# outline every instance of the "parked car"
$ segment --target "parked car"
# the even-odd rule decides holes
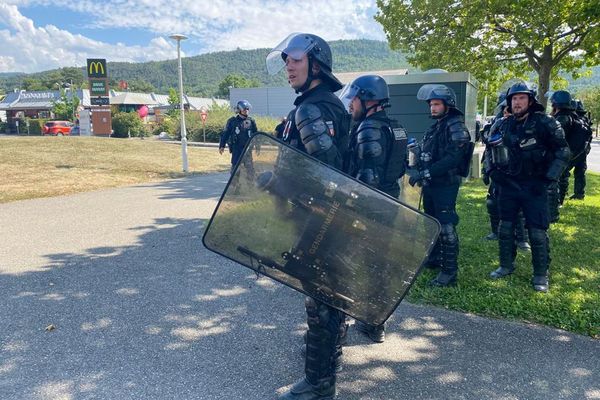
[[[49,121],[44,124],[42,131],[42,136],[49,135],[58,136],[69,135],[74,124],[68,121]]]
[[[70,136],[80,136],[80,127],[79,125],[75,125],[71,128],[70,132]]]

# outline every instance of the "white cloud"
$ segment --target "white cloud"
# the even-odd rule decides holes
[[[111,60],[132,61],[160,60],[174,57],[175,52],[173,43],[167,39],[170,33],[182,33],[190,37],[190,41],[183,45],[183,49],[194,48],[201,52],[266,47],[273,47],[290,33],[302,31],[317,34],[328,40],[366,38],[385,40],[382,28],[372,19],[376,9],[374,0],[333,0],[326,2],[319,0],[294,1],[290,0],[216,0],[201,2],[194,0],[138,0],[134,3],[121,0],[106,0],[102,2],[87,0],[74,1],[60,0],[6,0],[14,5],[0,5],[0,26],[5,25],[10,29],[0,31],[0,40],[4,45],[0,51],[0,71],[6,70],[8,63],[8,70],[34,71],[66,65],[82,65],[87,57],[105,57]],[[127,29],[136,29],[151,32],[158,37],[146,45],[129,46],[101,42],[48,25],[44,27],[36,27],[33,21],[25,17],[19,11],[17,7],[41,5],[67,9],[81,13],[87,17],[84,22],[89,28],[122,30],[127,35]]]
[[[161,37],[153,39],[145,46],[128,46],[121,44],[110,44],[90,39],[81,35],[62,30],[53,25],[47,25],[43,27],[36,27],[32,20],[22,15],[15,5],[0,4],[0,25],[4,25],[9,29],[0,30],[0,72],[14,71],[31,72],[56,68],[66,66],[84,66],[86,58],[99,57],[106,57],[113,61],[122,61],[137,62],[158,59],[175,58],[176,51],[174,45]]]

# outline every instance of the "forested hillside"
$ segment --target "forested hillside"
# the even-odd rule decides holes
[[[245,78],[248,83],[266,86],[278,86],[286,84],[283,72],[273,77],[266,74],[265,59],[270,49],[241,50],[210,53],[183,59],[184,84],[189,95],[214,97],[219,91],[219,85],[228,76],[234,74]],[[369,40],[341,40],[331,42],[332,50],[335,56],[334,67],[335,72],[347,72],[407,68],[413,73],[416,69],[410,66],[402,54],[391,50],[385,42]],[[177,61],[173,60],[139,63],[108,62],[108,69],[112,88],[118,90],[119,81],[126,81],[130,91],[168,93],[169,88],[177,88]],[[69,67],[32,74],[12,73],[0,73],[0,93],[11,91],[17,88],[29,90],[47,90],[73,83],[77,87],[86,86],[86,81],[84,68]],[[589,77],[583,77],[574,82],[569,75],[564,77],[570,82],[569,90],[575,91],[590,86],[600,85],[600,65],[592,68],[593,74]]]
[[[238,74],[250,80],[254,80],[263,85],[285,85],[284,73],[269,77],[266,71],[265,59],[270,49],[241,50],[210,53],[183,59],[184,84],[189,95],[212,96],[217,93],[219,83],[229,74]],[[410,68],[402,54],[390,50],[386,42],[368,40],[343,40],[331,42],[332,50],[335,55],[334,70],[340,72]],[[108,62],[108,69],[112,87],[117,89],[119,81],[127,81],[130,90],[147,91],[155,91],[161,93],[168,93],[168,88],[177,87],[177,64],[175,60],[140,63]],[[57,82],[73,83],[78,86],[85,83],[83,68],[63,68],[61,69],[32,74],[0,74],[0,89],[6,92],[18,88],[33,90],[56,87]]]

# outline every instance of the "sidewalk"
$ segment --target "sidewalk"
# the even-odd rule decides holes
[[[0,286],[4,295],[0,307],[0,391],[2,399],[152,399],[270,400],[303,375],[303,361],[299,353],[305,317],[303,296],[266,278],[256,279],[253,272],[205,250],[199,240],[229,174],[214,174],[55,198],[22,201],[0,205],[2,255],[0,259]],[[600,399],[600,341],[546,327],[478,317],[442,309],[402,303],[388,324],[386,343],[371,344],[351,327],[343,371],[339,377],[339,400],[378,399],[527,399]],[[118,207],[127,203],[144,207]]]

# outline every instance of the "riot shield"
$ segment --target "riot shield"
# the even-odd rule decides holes
[[[361,183],[265,134],[257,134],[249,142],[240,161],[236,166],[203,236],[203,244],[209,249],[344,312],[349,315],[368,324],[379,325],[391,315],[409,289],[439,235],[439,225],[436,220],[392,198]],[[252,149],[261,148],[259,153]]]

